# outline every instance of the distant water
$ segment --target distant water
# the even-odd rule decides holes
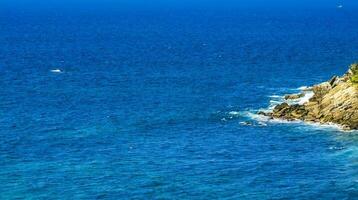
[[[334,128],[307,125],[302,123],[259,123],[252,114],[260,108],[267,108],[275,99],[300,87],[329,79],[332,75],[344,73],[350,63],[358,59],[358,11],[346,7],[339,9],[335,5],[326,9],[268,10],[182,9],[97,12],[93,11],[77,13],[70,11],[57,13],[12,11],[0,13],[0,199],[248,199],[358,199],[358,134],[344,133]]]

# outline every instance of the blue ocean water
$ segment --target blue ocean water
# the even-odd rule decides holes
[[[0,14],[0,199],[358,199],[358,134],[342,132],[334,128],[314,126],[301,123],[268,123],[264,126],[252,117],[256,110],[269,107],[271,96],[289,93],[302,86],[325,81],[335,74],[344,74],[349,64],[358,59],[358,14],[355,7],[338,8],[334,3],[330,6],[306,8],[269,8],[212,7],[208,8],[190,7],[137,9],[129,8],[74,10],[18,9],[8,6]],[[250,120],[251,126],[241,124]],[[60,73],[50,70],[61,69]]]

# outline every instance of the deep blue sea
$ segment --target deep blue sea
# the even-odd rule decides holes
[[[338,8],[336,4],[323,6],[289,7],[232,7],[168,6],[137,9],[132,6],[109,9],[49,8],[27,9],[14,6],[2,7],[0,15],[0,199],[358,199],[358,134],[343,132],[335,128],[299,123],[269,122],[262,124],[254,115],[257,110],[269,107],[275,97],[296,91],[299,87],[324,81],[336,74],[344,74],[350,63],[358,60],[358,6]]]

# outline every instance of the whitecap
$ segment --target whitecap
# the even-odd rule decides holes
[[[312,90],[312,87],[304,86],[300,86],[302,87],[297,88],[297,90],[304,91],[308,91]]]
[[[247,112],[243,115],[253,120],[260,122],[265,122],[269,121],[269,117],[262,115],[252,112]]]
[[[271,95],[267,97],[274,98],[283,98],[283,96],[277,95]]]
[[[58,69],[52,69],[51,72],[54,73],[62,73],[62,71],[61,70],[57,68]]]
[[[354,132],[356,131],[350,130],[345,130],[342,125],[337,124],[333,123],[324,123],[314,122],[310,122],[302,121],[302,123],[303,123],[310,126],[310,128],[318,130],[325,130],[338,131],[346,133]]]
[[[251,126],[253,124],[250,122],[244,121],[246,122],[240,122],[239,124],[243,126]]]
[[[230,110],[229,115],[240,115],[240,112],[236,111],[231,111]]]
[[[312,92],[308,92],[306,93],[305,93],[303,97],[299,98],[297,103],[300,105],[302,105],[308,102],[314,95],[314,93]]]
[[[309,88],[306,86],[302,86],[297,89],[299,90],[305,90]]]
[[[258,122],[258,125],[261,126],[267,126],[267,123],[262,122]]]
[[[256,121],[258,126],[268,126],[268,124],[302,124],[299,128],[315,130],[323,130],[338,131],[346,134],[347,133],[358,134],[358,130],[344,130],[342,126],[338,124],[332,123],[324,123],[324,124],[317,122],[308,122],[301,120],[290,120],[274,118],[274,119],[268,116],[258,114],[258,111],[269,112],[271,112],[267,109],[259,109],[261,110],[256,110],[246,111],[240,112],[240,116],[247,118],[251,120]],[[242,121],[241,120],[240,125],[255,125],[248,121]]]
[[[332,146],[328,148],[331,150],[342,150],[346,148],[342,146],[341,146]]]
[[[270,100],[270,103],[276,103],[277,104],[282,103],[282,101],[272,100]]]
[[[301,123],[304,121],[296,120],[290,120],[290,121],[285,119],[273,118],[275,119],[270,119],[271,124],[272,123],[286,124],[297,123],[295,124],[299,123]]]

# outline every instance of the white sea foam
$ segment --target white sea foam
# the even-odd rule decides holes
[[[236,115],[234,116],[239,115],[240,115],[240,112],[236,111],[231,111],[230,110],[229,115]]]
[[[253,120],[260,122],[265,122],[269,121],[269,117],[262,115],[257,114],[257,112],[253,112],[247,111],[249,112],[245,112],[244,115],[245,116]]]
[[[306,86],[302,86],[297,89],[299,90],[307,90],[309,88]]]
[[[267,126],[267,123],[262,122],[258,122],[258,125],[261,126]]]
[[[310,126],[311,128],[319,130],[329,130],[344,131],[342,126],[338,125],[339,124],[330,123],[326,123],[324,124],[316,122],[304,122],[305,124]]]
[[[270,103],[282,103],[282,101],[276,100],[270,100]]]
[[[306,103],[314,96],[314,92],[311,89],[311,87],[303,86],[295,90],[300,90],[304,96],[300,98],[292,100],[285,100],[284,96],[276,95],[270,95],[270,102],[269,106],[265,109],[245,111],[233,111],[229,112],[229,115],[233,116],[235,115],[249,119],[257,122],[257,125],[262,126],[266,126],[270,123],[278,123],[283,124],[292,123],[301,124],[305,127],[322,130],[331,130],[338,131],[346,133],[351,133],[358,134],[358,131],[350,131],[344,130],[342,126],[338,124],[330,123],[323,124],[316,122],[307,122],[300,120],[296,120],[290,121],[283,119],[273,119],[267,116],[256,114],[260,111],[267,113],[272,112],[275,107],[280,104],[285,102],[291,105],[294,104],[298,104],[302,105]],[[242,122],[241,124],[246,123],[247,122]]]
[[[342,150],[346,148],[342,146],[341,146],[332,146],[328,148],[331,150]]]
[[[269,112],[271,111],[267,109],[262,109],[258,110],[255,110],[239,112],[235,111],[233,112],[238,112],[241,117],[250,119],[251,120],[256,121],[256,123],[247,122],[247,121],[240,122],[241,125],[267,126],[270,124],[301,124],[300,128],[317,130],[321,130],[338,131],[346,134],[347,133],[358,134],[358,131],[346,130],[344,130],[342,126],[338,124],[330,123],[326,123],[324,124],[316,122],[308,122],[300,120],[295,120],[291,121],[283,119],[276,119],[278,118],[273,119],[267,116],[262,115],[258,114],[257,115],[258,111]],[[226,118],[225,120],[221,119],[226,122]]]
[[[317,122],[307,122],[300,120],[296,120],[290,121],[283,119],[272,119],[269,117],[262,115],[256,113],[259,111],[268,112],[272,112],[272,111],[275,107],[276,106],[284,102],[285,102],[292,105],[293,104],[298,104],[302,105],[309,101],[314,95],[314,92],[309,90],[309,87],[305,86],[303,86],[298,89],[301,90],[304,95],[303,97],[293,100],[286,100],[285,101],[284,96],[274,95],[270,96],[271,100],[270,101],[270,105],[265,109],[255,110],[243,112],[241,114],[242,116],[258,122],[258,124],[262,123],[263,126],[266,126],[268,122],[269,123],[281,123],[279,124],[285,123],[283,124],[292,123],[299,123],[301,124],[314,129],[327,130],[327,129],[332,130],[346,132],[344,133],[351,132],[358,133],[358,131],[347,131],[343,129],[343,127],[337,124],[331,123],[322,124]]]
[[[312,87],[304,86],[300,86],[302,87],[297,88],[297,90],[304,91],[308,91],[312,90]]]
[[[280,104],[285,102],[289,104],[289,105],[296,104],[302,105],[308,102],[314,95],[315,94],[311,91],[306,91],[302,92],[303,96],[300,98],[295,99],[291,99],[285,100],[284,96],[283,95],[280,99],[278,98],[272,98],[270,101],[270,107]]]
[[[281,96],[270,100],[269,103],[269,107],[265,110],[268,111],[272,111],[274,108],[275,107],[280,104],[285,102],[284,97],[285,96]],[[264,111],[263,109],[262,111]]]
[[[52,69],[51,72],[54,73],[62,73],[62,71],[61,70],[57,68],[58,69]]]
[[[304,96],[298,99],[300,101],[296,102],[300,105],[302,105],[308,102],[310,98],[311,99],[314,95],[315,94],[311,91],[304,93]]]
[[[273,98],[282,98],[282,96],[278,95],[271,95],[268,97]]]

